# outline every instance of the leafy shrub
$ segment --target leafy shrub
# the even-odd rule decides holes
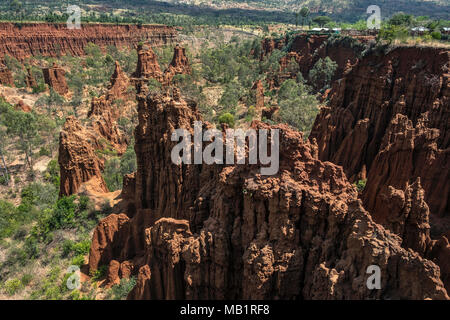
[[[83,211],[87,210],[89,207],[90,201],[89,197],[83,195],[79,197],[78,204],[78,211],[82,212]]]
[[[39,156],[50,156],[51,154],[51,152],[48,147],[44,146],[40,148],[39,152]]]
[[[358,192],[362,192],[365,188],[366,186],[367,180],[359,180],[359,181],[355,183],[355,184],[357,188]]]
[[[442,35],[439,31],[435,31],[431,33],[431,37],[436,40],[440,40],[442,39]]]
[[[136,156],[136,154],[134,150],[134,147],[130,145],[127,149],[125,153],[123,155],[120,160],[120,171],[122,176],[135,172],[137,167]]]
[[[381,29],[378,35],[378,39],[382,39],[387,41],[388,43],[392,43],[395,39],[404,40],[409,36],[409,31],[406,27],[399,25],[401,26],[395,25],[389,25]]]
[[[81,267],[84,265],[85,258],[84,260],[84,255],[79,255],[75,257],[74,257],[71,262],[72,265],[75,265]]]
[[[32,88],[33,92],[33,94],[36,94],[41,93],[46,91],[46,86],[44,82],[39,82],[37,85]]]
[[[69,240],[65,240],[62,246],[62,250],[63,256],[70,256],[68,255],[75,256],[86,255],[89,253],[90,247],[90,241],[86,240],[81,242],[76,243],[76,242]]]
[[[1,177],[0,175],[0,185],[7,185],[8,181],[6,177],[2,175]]]
[[[53,212],[53,214],[49,221],[49,223],[51,230],[55,230],[63,228],[73,227],[75,222],[75,211],[77,207],[74,201],[76,197],[75,195],[68,197],[63,197],[56,202],[56,206]]]
[[[98,281],[106,276],[107,270],[108,270],[108,266],[106,265],[101,265],[97,270],[93,271],[90,273],[92,282],[93,281]]]
[[[6,281],[3,287],[4,287],[4,291],[9,295],[11,296],[17,293],[21,290],[23,289],[23,285],[20,279],[14,278],[15,279],[10,279]]]
[[[115,300],[122,300],[126,298],[129,293],[134,287],[136,284],[136,280],[133,276],[129,279],[122,278],[120,281],[120,284],[114,285],[111,289],[112,298]]]
[[[226,124],[230,127],[233,128],[235,124],[235,121],[233,115],[229,113],[224,113],[218,118],[218,122],[221,124],[225,123]]]
[[[123,176],[120,169],[121,162],[119,158],[118,157],[114,157],[105,162],[105,168],[103,173],[103,177],[107,185],[109,191],[113,191],[120,190],[122,187]]]
[[[29,285],[33,278],[33,275],[29,274],[24,274],[21,278],[20,280],[23,286],[25,286]]]
[[[19,222],[17,218],[17,211],[13,204],[3,200],[0,200],[0,239],[11,236],[19,226]]]

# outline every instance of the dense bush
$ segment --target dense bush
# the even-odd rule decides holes
[[[119,283],[121,284],[115,285],[111,288],[111,291],[112,299],[117,300],[122,300],[126,298],[129,293],[134,287],[136,284],[136,280],[133,276],[129,279],[122,278]]]
[[[218,122],[221,124],[226,124],[231,128],[233,128],[235,124],[234,116],[232,114],[228,113],[224,113],[218,118]]]
[[[301,82],[299,83],[291,79],[284,82],[280,88],[278,94],[278,102],[280,109],[278,117],[281,122],[286,123],[295,128],[305,133],[305,137],[308,136],[318,112],[319,111],[317,99],[309,91],[311,90]]]
[[[328,57],[318,60],[309,73],[309,81],[314,88],[318,91],[326,89],[330,87],[332,80],[337,68],[337,63]]]

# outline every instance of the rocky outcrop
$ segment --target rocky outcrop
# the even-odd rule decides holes
[[[103,170],[103,164],[99,159],[95,153],[96,147],[99,148],[96,137],[89,131],[83,127],[75,117],[69,116],[66,121],[60,134],[59,149],[59,156],[58,160],[60,168],[60,196],[67,196],[77,193],[82,184],[94,178],[98,183],[96,184],[97,192],[109,192],[100,172]]]
[[[421,178],[426,200],[432,213],[440,216],[447,215],[449,211],[448,202],[450,190],[447,181],[449,180],[448,149],[450,145],[449,114],[450,85],[448,69],[450,59],[448,50],[433,48],[412,48],[402,47],[394,50],[383,56],[372,54],[359,63],[341,80],[335,83],[329,107],[323,108],[314,125],[311,136],[317,139],[320,159],[342,165],[351,182],[371,175],[375,178],[368,184],[374,192],[382,185],[390,185],[403,188],[406,182]],[[375,202],[372,197],[366,201],[369,211],[376,215]]]
[[[105,48],[109,46],[133,48],[138,42],[143,41],[147,42],[154,46],[169,44],[177,39],[177,33],[176,28],[159,25],[144,25],[140,26],[136,25],[92,24],[83,24],[81,29],[68,29],[65,23],[22,23],[18,24],[10,23],[0,23],[0,56],[9,55],[19,60],[32,56],[56,56],[68,54],[75,56],[82,56],[86,53],[84,50],[88,43],[93,43],[101,47]]]
[[[173,129],[184,128],[193,134],[193,122],[202,119],[194,105],[190,106],[177,95],[149,95],[144,91],[139,94],[139,124],[136,130],[136,151],[138,166],[136,175],[126,177],[125,197],[135,204],[124,214],[112,215],[102,221],[94,232],[89,261],[90,270],[95,270],[101,265],[111,265],[111,282],[116,278],[118,266],[126,263],[137,277],[137,285],[129,295],[130,299],[406,299],[449,299],[440,279],[439,268],[432,262],[424,259],[417,253],[401,248],[401,239],[375,223],[359,201],[356,189],[348,182],[341,167],[317,159],[317,146],[304,141],[302,134],[282,125],[272,127],[260,122],[252,122],[254,130],[280,129],[280,172],[273,176],[260,176],[261,165],[176,165],[171,160],[171,150],[178,143],[170,141]],[[368,290],[366,269],[371,265],[378,265],[381,270],[382,290]],[[211,126],[205,122],[203,131]]]
[[[310,138],[317,140],[320,159],[342,165],[351,182],[367,178],[366,187],[362,194],[365,208],[370,212],[375,221],[382,224],[402,237],[404,245],[431,259],[435,256],[445,279],[449,279],[447,261],[449,252],[443,239],[439,240],[443,250],[433,249],[436,243],[430,238],[439,239],[449,233],[450,165],[450,99],[450,53],[447,49],[433,48],[400,47],[382,55],[374,52],[349,69],[344,78],[336,82],[332,91],[329,106],[323,108],[314,125]],[[415,207],[410,201],[411,196],[421,204]],[[446,287],[450,289],[450,283],[446,280]]]
[[[285,39],[278,39],[276,40],[272,38],[266,38],[261,42],[261,46],[260,59],[261,61],[267,56],[271,54],[274,50],[281,50],[284,46],[286,43]]]
[[[115,70],[111,78],[107,93],[99,98],[93,97],[91,104],[91,108],[87,115],[91,120],[91,127],[96,134],[103,138],[109,145],[102,146],[103,149],[112,148],[120,155],[124,153],[128,146],[128,141],[118,127],[117,121],[121,113],[119,109],[127,95],[127,92],[130,82],[126,75],[122,70],[118,62],[116,61]]]
[[[91,120],[91,128],[99,138],[103,138],[101,143],[101,149],[114,149],[121,156],[126,150],[128,146],[128,142],[118,127],[117,122],[119,115],[119,111],[113,107],[112,101],[106,98],[106,96],[102,96],[98,98],[93,98],[91,105],[91,110],[89,111],[88,116]]]
[[[32,111],[32,107],[26,104],[23,100],[19,100],[19,102],[15,105],[15,109],[18,110],[25,112],[30,112]]]
[[[110,81],[110,85],[108,88],[108,94],[112,97],[109,99],[119,99],[124,97],[127,93],[130,83],[130,81],[128,77],[123,70],[122,70],[118,61],[116,61],[115,64],[115,69],[113,74],[111,77]]]
[[[13,87],[14,86],[14,82],[11,71],[7,68],[8,67],[0,62],[0,85],[5,85]]]
[[[46,84],[54,90],[61,95],[63,95],[67,94],[69,90],[65,77],[65,70],[54,63],[52,67],[48,67],[43,69],[44,80]]]
[[[135,78],[151,79],[155,79],[161,82],[163,75],[158,62],[157,57],[149,45],[140,44],[137,48],[138,56],[138,60],[136,70],[132,77]]]
[[[276,49],[288,52],[280,60],[280,73],[273,81],[275,86],[280,86],[284,80],[297,77],[299,71],[304,79],[308,80],[309,72],[319,60],[328,57],[338,65],[332,80],[340,79],[344,74],[348,70],[358,62],[362,54],[368,48],[368,39],[359,37],[334,36],[320,35],[297,34],[291,35],[281,40],[264,39],[262,43],[262,49],[261,60]],[[294,70],[289,70],[293,61],[297,65]]]
[[[264,102],[265,104],[264,97],[264,88],[263,84],[261,80],[259,80],[255,82],[252,88],[253,91],[254,89],[255,99],[255,107],[257,111],[257,112],[261,113],[261,112],[264,108]]]
[[[101,174],[103,167],[103,162],[97,155],[96,151],[105,150],[111,152],[115,151],[118,155],[122,155],[126,150],[128,146],[128,141],[117,125],[117,121],[120,115],[119,106],[113,106],[116,100],[124,97],[129,83],[128,77],[122,71],[119,64],[116,61],[116,67],[106,94],[98,98],[94,97],[91,102],[91,108],[88,113],[89,123],[83,126],[75,118],[71,117],[67,118],[66,123],[60,135],[60,147],[59,158],[61,179],[60,186],[60,196],[66,196],[78,193],[82,184],[87,184],[89,181],[89,194],[109,192]]]
[[[188,59],[186,55],[186,50],[177,44],[174,50],[174,55],[172,60],[170,64],[164,73],[164,81],[168,86],[172,80],[175,75],[180,74],[191,74],[192,70],[189,63]]]
[[[31,68],[27,68],[27,74],[25,80],[26,86],[29,88],[33,88],[37,86],[37,83],[33,75]]]

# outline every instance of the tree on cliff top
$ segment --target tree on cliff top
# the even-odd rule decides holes
[[[327,16],[317,16],[317,17],[313,19],[313,22],[318,24],[320,27],[324,27],[327,24],[333,21],[332,20],[332,19]]]

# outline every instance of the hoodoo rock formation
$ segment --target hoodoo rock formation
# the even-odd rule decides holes
[[[92,133],[85,129],[74,116],[68,117],[60,134],[59,156],[58,160],[60,168],[60,196],[67,196],[77,193],[82,184],[96,178],[96,184],[98,188],[98,192],[109,192],[100,172],[103,170],[103,164],[96,155],[94,145],[97,141],[95,137]]]
[[[110,81],[110,85],[108,88],[108,95],[112,96],[113,98],[118,99],[123,97],[126,95],[128,88],[130,84],[130,81],[127,75],[122,70],[118,61],[116,61],[115,64],[115,69],[113,74],[111,77]]]
[[[46,84],[54,90],[61,95],[63,95],[67,94],[69,90],[65,77],[65,70],[54,63],[52,67],[48,67],[43,69],[44,80]]]
[[[254,90],[255,94],[255,107],[258,112],[261,112],[262,109],[264,109],[264,102],[265,104],[264,97],[264,88],[263,84],[261,80],[259,80],[254,83],[252,90]]]
[[[168,67],[165,71],[164,76],[164,80],[166,84],[170,83],[175,75],[182,74],[191,74],[192,70],[189,63],[188,59],[186,55],[186,50],[178,45],[174,49],[174,55],[172,61]]]
[[[450,178],[450,50],[437,48],[399,47],[383,55],[373,53],[366,56],[347,73],[343,79],[336,82],[332,92],[329,106],[323,108],[315,123],[310,137],[318,142],[320,160],[342,165],[347,176],[353,181],[368,179],[362,195],[365,207],[375,220],[404,238],[404,245],[432,259],[434,252],[446,283],[446,289],[450,288],[448,265],[450,254],[448,235],[450,231],[450,186],[448,182]],[[432,242],[425,231],[428,218],[431,225],[431,235],[441,240]],[[415,209],[410,200],[408,194],[419,200],[422,205]],[[409,228],[414,225],[418,234],[412,236]],[[434,246],[441,243],[439,250]],[[419,179],[419,186],[413,184]],[[413,186],[414,191],[408,191]]]
[[[0,85],[14,86],[14,83],[11,71],[7,68],[7,66],[0,62]]]
[[[113,104],[126,96],[129,83],[129,79],[122,70],[118,62],[116,61],[114,73],[111,78],[107,93],[99,98],[93,98],[91,104],[91,109],[88,114],[88,116],[92,121],[91,126],[95,133],[104,138],[119,155],[123,154],[127,150],[128,142],[118,127],[117,122],[120,115],[120,109],[113,107]]]
[[[193,133],[193,122],[202,119],[194,105],[188,105],[178,95],[148,95],[145,90],[139,93],[139,124],[135,131],[138,168],[136,174],[125,177],[123,200],[129,203],[128,211],[102,220],[94,232],[89,261],[90,270],[95,270],[102,265],[109,265],[108,280],[117,284],[117,277],[137,276],[137,285],[129,295],[130,299],[367,299],[375,298],[449,299],[440,277],[440,269],[432,262],[424,259],[417,253],[402,248],[400,238],[374,222],[359,200],[357,191],[347,179],[341,167],[316,159],[315,146],[303,140],[302,134],[282,125],[274,127],[255,121],[251,126],[256,129],[280,129],[280,170],[276,176],[260,176],[260,165],[176,165],[171,160],[171,152],[176,143],[170,140],[174,129],[184,128]],[[378,265],[381,270],[382,290],[368,290],[366,269],[371,265]],[[206,122],[204,129],[211,127]]]
[[[37,86],[37,83],[33,75],[31,68],[27,68],[27,74],[25,80],[26,86],[29,88],[33,88]]]
[[[20,27],[13,23],[0,23],[0,56],[9,55],[19,60],[32,56],[40,55],[45,56],[53,56],[68,54],[75,56],[83,56],[85,53],[84,49],[88,43],[93,43],[101,47],[105,48],[110,45],[118,47],[123,47],[132,48],[137,43],[141,41],[147,42],[155,46],[172,43],[177,38],[177,32],[175,28],[161,25],[144,25],[140,26],[134,25],[94,24],[83,24],[81,29],[68,29],[65,23],[61,24],[55,23],[51,24],[47,23],[21,23]]]
[[[137,48],[138,56],[138,60],[136,70],[132,77],[137,78],[151,79],[152,78],[157,80],[161,82],[162,80],[162,72],[159,65],[156,54],[153,51],[149,45],[139,44]]]
[[[84,127],[73,117],[68,117],[60,136],[60,147],[59,158],[61,179],[60,190],[60,196],[67,196],[78,192],[82,184],[93,180],[92,186],[95,192],[109,192],[102,177],[103,163],[96,154],[97,150],[113,149],[120,155],[124,153],[128,146],[128,142],[125,136],[118,128],[117,121],[120,115],[120,111],[113,107],[113,103],[117,99],[124,97],[129,83],[129,79],[122,71],[119,64],[116,61],[116,68],[111,78],[111,82],[107,93],[99,98],[94,97],[91,102],[91,108],[88,114],[90,123]]]

